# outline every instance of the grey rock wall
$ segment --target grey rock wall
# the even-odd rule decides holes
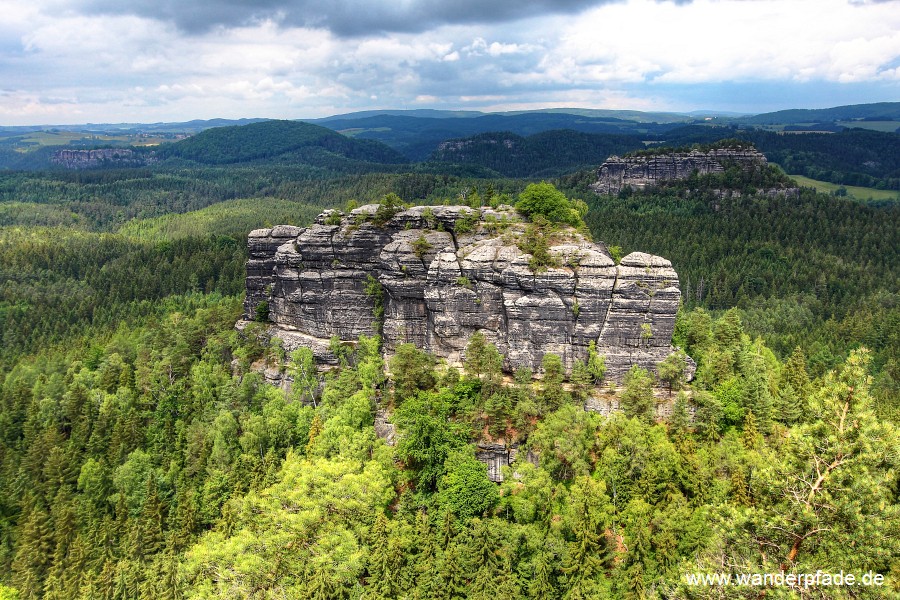
[[[361,335],[375,335],[374,299],[365,289],[374,279],[384,291],[383,344],[388,355],[401,343],[412,343],[460,367],[470,336],[479,331],[505,355],[505,370],[528,367],[539,374],[544,353],[558,353],[567,368],[585,357],[592,340],[606,359],[608,377],[618,381],[633,364],[652,370],[672,351],[671,338],[680,297],[677,274],[667,259],[642,253],[631,253],[616,266],[604,244],[591,242],[570,228],[554,236],[550,250],[557,265],[534,273],[528,264],[531,257],[517,246],[527,227],[511,207],[478,210],[457,206],[414,207],[398,213],[381,227],[371,221],[376,205],[368,205],[346,214],[327,210],[305,229],[283,226],[251,232],[244,319],[253,319],[258,303],[268,301],[273,334],[284,340],[287,351],[301,345],[311,348],[319,362],[334,362],[328,343],[332,335],[350,344]]]
[[[687,178],[696,170],[700,175],[724,172],[724,163],[735,162],[747,170],[766,166],[767,161],[764,155],[755,149],[738,150],[730,149],[716,149],[706,152],[695,151],[687,152],[675,152],[652,156],[610,157],[598,168],[598,180],[590,186],[595,192],[603,194],[616,194],[626,186],[639,190],[662,182]]]
[[[62,149],[54,151],[49,162],[71,169],[95,168],[101,166],[136,167],[155,163],[158,159],[152,154],[139,154],[128,148],[102,148],[100,149]]]

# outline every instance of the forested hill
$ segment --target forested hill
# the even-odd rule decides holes
[[[397,164],[407,162],[398,152],[379,142],[370,140],[354,140],[326,128],[304,122],[273,120],[242,126],[214,128],[179,142],[161,147],[158,152],[160,159],[183,159],[203,164],[218,165],[251,162],[303,162],[313,164],[326,161],[327,157],[380,164]]]
[[[555,130],[524,137],[508,132],[479,134],[470,138],[449,140],[440,144],[429,160],[435,162],[483,166],[507,177],[540,177],[555,176],[580,168],[595,168],[599,160],[613,154],[619,154],[643,148],[643,144],[637,136],[610,134],[592,134],[569,130]]]
[[[859,105],[850,105],[821,109],[792,109],[760,114],[750,117],[743,117],[738,120],[745,123],[760,125],[774,124],[824,122],[834,122],[854,120],[863,121],[894,121],[900,119],[900,102],[883,102]]]
[[[510,132],[524,137],[555,130],[567,130],[596,134],[647,136],[653,134],[661,134],[691,119],[665,123],[637,121],[605,116],[601,117],[573,114],[535,112],[516,114],[490,114],[472,118],[434,118],[384,114],[350,119],[337,118],[320,121],[323,125],[359,139],[369,139],[381,141],[400,151],[409,159],[415,161],[426,160],[443,141],[493,132]]]

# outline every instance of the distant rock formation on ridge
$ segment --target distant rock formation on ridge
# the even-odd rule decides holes
[[[764,155],[753,147],[746,148],[715,148],[707,151],[693,150],[685,152],[674,151],[666,153],[645,155],[641,153],[625,157],[611,156],[598,168],[598,180],[589,187],[597,193],[615,195],[627,186],[638,191],[668,181],[686,179],[696,171],[699,175],[723,173],[728,164],[738,164],[745,170],[766,168],[767,160]]]

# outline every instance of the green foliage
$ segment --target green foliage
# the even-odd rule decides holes
[[[451,451],[464,447],[469,442],[469,431],[467,427],[449,421],[453,401],[446,392],[441,394],[433,393],[422,393],[406,400],[402,406],[394,412],[395,422],[402,434],[397,447],[397,455],[413,471],[419,488],[434,491],[445,470],[445,462]]]
[[[444,163],[477,165],[509,177],[543,177],[552,176],[582,168],[596,168],[594,157],[604,157],[625,152],[642,147],[640,140],[633,136],[586,133],[555,127],[550,130],[523,137],[509,132],[492,132],[480,134],[461,140],[453,140],[443,145],[429,157],[430,161]],[[485,202],[490,204],[491,195],[485,193]]]
[[[556,411],[549,414],[539,424],[529,439],[530,448],[536,451],[541,458],[541,467],[558,480],[567,480],[579,475],[585,475],[591,473],[592,452],[599,420],[599,416],[568,403]]]
[[[476,331],[470,338],[466,348],[464,365],[466,373],[479,379],[482,384],[497,384],[502,376],[503,359],[495,345],[487,342],[484,335],[481,331]]]
[[[393,193],[389,193],[382,197],[375,212],[371,217],[371,220],[376,226],[381,227],[385,226],[398,212],[402,211],[405,207],[404,203],[398,195]]]
[[[235,239],[214,237],[196,237],[157,244],[130,241],[120,236],[60,230],[0,229],[0,326],[4,340],[0,352],[0,365],[16,357],[87,332],[92,327],[112,327],[123,321],[137,323],[160,310],[166,304],[156,302],[168,296],[191,294],[196,292],[236,294],[243,288],[243,252]]]
[[[342,224],[342,216],[340,212],[333,209],[328,215],[324,221],[325,225],[329,225],[334,226]]]
[[[685,370],[687,366],[686,360],[687,356],[685,352],[679,348],[668,356],[663,361],[658,364],[657,368],[659,379],[667,385],[669,390],[670,395],[675,390],[681,389],[685,382]]]
[[[876,369],[896,353],[896,345],[888,331],[899,319],[895,291],[884,287],[884,282],[896,280],[898,261],[896,231],[900,230],[900,210],[897,205],[867,206],[802,190],[799,196],[684,197],[672,192],[634,194],[628,198],[590,199],[591,209],[586,218],[595,239],[664,256],[677,265],[683,301],[688,309],[701,307],[714,312],[735,308],[752,336],[762,335],[779,357],[785,358],[799,345],[807,352],[809,374],[819,376],[845,358],[851,349],[863,343],[873,351]],[[691,343],[675,342],[696,360],[695,346],[704,342],[698,339]]]
[[[565,372],[564,366],[561,359],[558,355],[551,353],[545,353],[542,360],[541,400],[547,411],[553,411],[569,401],[570,397],[563,387]]]
[[[345,594],[355,586],[366,565],[365,539],[367,531],[377,512],[383,509],[394,495],[388,475],[378,462],[369,462],[364,466],[352,461],[318,459],[310,463],[290,454],[285,461],[274,485],[260,492],[247,495],[236,508],[240,518],[232,525],[230,534],[217,530],[206,535],[186,554],[181,573],[187,584],[186,595],[190,597],[275,595],[315,597],[314,589],[328,588],[334,594]]]
[[[367,274],[364,290],[366,296],[372,300],[373,304],[373,316],[375,325],[374,329],[379,332],[383,326],[384,318],[384,293],[383,288],[379,280]]]
[[[312,351],[307,348],[301,347],[291,353],[287,372],[293,379],[291,389],[293,398],[300,401],[315,404],[319,385],[319,379]]]
[[[587,212],[587,205],[579,200],[570,200],[552,184],[545,182],[528,185],[520,195],[515,207],[520,212],[533,221],[538,216],[542,216],[553,223],[563,223],[576,227],[584,227],[584,217]]]
[[[476,211],[466,211],[463,216],[456,220],[454,224],[454,229],[455,233],[460,234],[471,233],[480,219],[480,212]]]
[[[625,255],[621,246],[613,245],[608,247],[612,260],[616,263],[614,264],[619,264]]]
[[[262,227],[266,224],[286,224],[304,226],[312,222],[321,211],[321,207],[273,198],[250,198],[224,201],[201,209],[179,214],[168,214],[154,218],[136,219],[126,222],[117,232],[129,239],[155,242],[194,237],[200,232],[211,235],[232,237],[242,241],[248,232]]]
[[[531,255],[529,262],[529,268],[535,273],[544,271],[549,267],[557,267],[561,265],[559,259],[550,253],[550,244],[551,226],[548,220],[542,215],[538,215],[531,224],[527,226],[524,235],[517,240],[517,244],[520,250]]]
[[[636,418],[648,423],[652,423],[655,416],[655,401],[652,388],[653,380],[649,373],[635,364],[626,374],[623,381],[624,389],[620,396],[620,406],[626,416]]]
[[[412,246],[414,254],[418,259],[423,260],[427,252],[433,248],[432,244],[428,242],[424,235],[420,235],[417,239],[412,242]]]
[[[269,308],[269,304],[267,300],[263,300],[259,302],[254,310],[254,320],[258,322],[263,323],[268,322],[270,309]]]
[[[377,142],[353,140],[324,127],[296,121],[270,120],[247,125],[212,128],[173,144],[162,146],[158,152],[162,159],[178,158],[205,164],[225,164],[255,161],[290,160],[298,157],[313,158],[320,154],[329,153],[351,159],[392,163],[405,162],[397,152]]]
[[[455,514],[457,518],[466,519],[484,514],[498,502],[499,497],[496,485],[489,480],[483,463],[476,459],[472,447],[468,446],[452,450],[444,462],[445,473],[439,480],[437,497],[441,505]]]
[[[605,357],[599,354],[596,348],[596,342],[592,340],[589,344],[588,349],[588,353],[586,366],[593,383],[596,385],[602,382],[606,372]]]
[[[423,351],[416,348],[414,344],[406,343],[398,346],[394,355],[390,360],[391,377],[394,383],[394,405],[399,406],[405,401],[420,391],[426,391],[432,389],[438,381],[434,371],[435,364],[434,357]]]

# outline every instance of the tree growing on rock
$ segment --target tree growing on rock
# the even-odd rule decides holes
[[[531,184],[519,195],[519,199],[515,206],[520,212],[530,219],[540,215],[546,217],[550,222],[563,223],[579,228],[585,227],[584,216],[587,211],[587,204],[580,200],[570,200],[552,184],[545,182],[535,184]]]
[[[638,419],[652,424],[654,415],[654,398],[652,388],[653,381],[648,371],[634,364],[626,374],[623,381],[625,388],[620,399],[620,405],[626,416]]]
[[[658,364],[658,371],[659,379],[667,385],[670,397],[674,390],[680,390],[685,381],[685,373],[687,356],[684,351],[679,348]]]

